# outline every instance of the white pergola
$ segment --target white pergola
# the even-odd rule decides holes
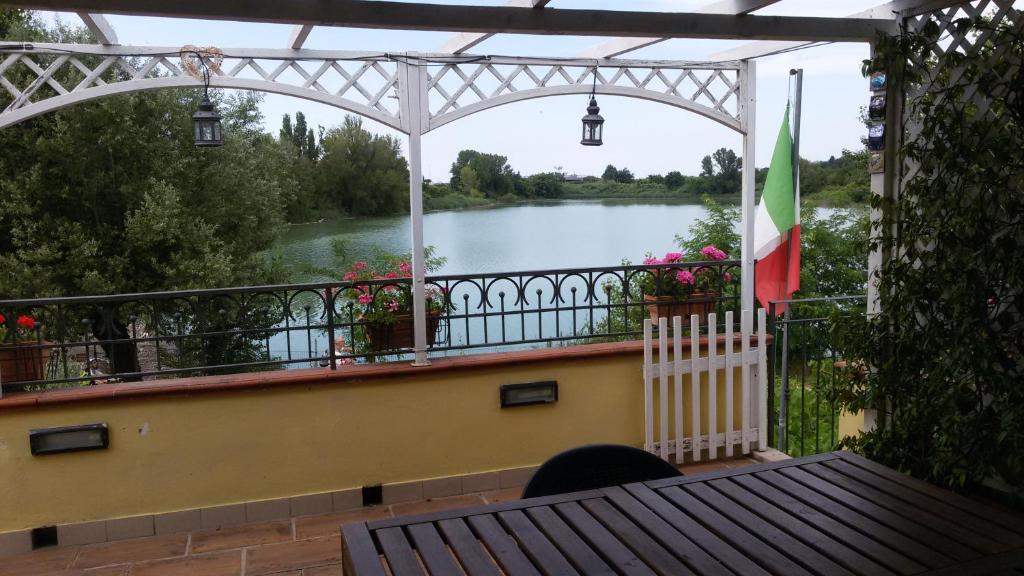
[[[62,107],[115,94],[148,89],[200,86],[200,82],[175,63],[180,47],[121,46],[105,14],[282,23],[294,25],[286,46],[224,50],[224,60],[211,79],[211,86],[275,92],[324,103],[372,118],[408,135],[409,145],[415,335],[415,365],[427,364],[422,212],[421,137],[429,131],[478,111],[526,99],[567,94],[602,94],[641,98],[689,110],[730,128],[743,135],[742,218],[742,309],[753,309],[753,221],[754,207],[756,58],[821,42],[872,42],[879,33],[896,34],[905,19],[967,2],[960,0],[894,0],[856,14],[827,17],[757,15],[757,11],[786,0],[718,0],[692,12],[628,12],[629,2],[621,1],[622,11],[572,8],[580,0],[508,0],[501,7],[400,1],[345,0],[1,0],[0,4],[12,7],[77,13],[100,43],[94,45],[18,44],[7,41],[0,49],[0,84],[14,99],[0,114],[0,128]],[[309,50],[303,46],[315,26],[454,32],[434,53]],[[572,56],[544,58],[467,54],[495,34],[594,36],[594,45]],[[675,38],[750,40],[747,44],[710,56],[706,62],[627,59],[620,56],[653,44]],[[37,77],[27,86],[17,86],[5,75],[17,65],[28,67]],[[892,175],[873,174],[872,192],[881,195],[891,187]],[[114,67],[126,72],[114,78],[103,73]],[[872,253],[871,268],[880,264],[881,254]]]

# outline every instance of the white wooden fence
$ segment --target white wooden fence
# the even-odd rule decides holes
[[[687,452],[692,454],[692,462],[700,461],[705,453],[709,459],[717,459],[719,447],[724,446],[724,457],[734,457],[738,446],[739,454],[749,454],[753,445],[759,450],[767,447],[767,392],[766,315],[763,309],[757,312],[757,329],[755,333],[750,310],[741,314],[740,333],[734,331],[733,312],[726,312],[724,334],[718,334],[716,314],[708,314],[707,321],[706,356],[701,356],[700,320],[696,314],[690,317],[691,333],[695,336],[684,343],[682,336],[682,317],[672,317],[671,338],[666,317],[658,320],[658,359],[655,363],[653,325],[650,319],[644,321],[644,367],[645,449],[668,461],[673,454],[676,463],[682,463]],[[683,360],[684,346],[690,348],[690,358]],[[723,406],[724,423],[719,422],[719,406]],[[689,399],[684,398],[685,384],[689,384]],[[735,421],[737,400],[739,423]],[[702,422],[702,407],[706,415],[706,422]],[[756,335],[756,347],[750,344]],[[740,376],[737,383],[735,376],[738,369]],[[657,381],[657,404],[654,394]],[[738,401],[735,388],[740,387]]]

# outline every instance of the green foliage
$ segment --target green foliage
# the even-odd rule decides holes
[[[867,209],[862,208],[837,210],[824,218],[819,218],[813,209],[801,210],[801,242],[804,249],[801,254],[800,297],[813,295],[849,295],[865,293],[867,277],[867,256],[869,249],[869,222]]]
[[[938,484],[967,490],[992,477],[1021,495],[1024,490],[1024,318],[1024,267],[1019,256],[1024,245],[1024,85],[1024,45],[1019,12],[1010,15],[1019,25],[963,20],[955,22],[955,32],[976,38],[979,44],[966,54],[954,51],[937,57],[930,49],[940,39],[938,26],[931,20],[922,31],[879,42],[878,57],[866,70],[884,69],[905,79],[907,94],[918,94],[905,106],[907,121],[915,123],[914,138],[902,145],[900,165],[915,166],[896,199],[884,203],[879,248],[887,255],[878,278],[882,313],[850,331],[844,342],[849,357],[866,359],[873,369],[864,381],[849,377],[840,396],[847,410],[879,409],[883,424],[850,444],[872,458]]]
[[[350,215],[378,215],[404,213],[409,208],[408,185],[409,174],[406,160],[402,157],[400,143],[395,137],[373,135],[363,128],[361,119],[347,115],[341,126],[327,130],[321,140],[322,154],[316,169],[316,189],[321,200]]]
[[[602,174],[601,179],[607,181],[617,181],[618,171],[613,165],[609,164],[606,168]]]
[[[451,188],[471,196],[484,196],[492,198],[515,192],[516,182],[520,177],[509,165],[506,157],[494,154],[483,153],[473,150],[461,150],[451,169],[451,177],[450,184]]]
[[[741,242],[738,225],[740,217],[740,207],[733,205],[725,205],[718,202],[706,194],[702,200],[708,212],[705,218],[694,221],[689,228],[687,236],[676,235],[675,240],[677,244],[687,255],[690,261],[701,253],[701,249],[708,245],[715,246],[736,258],[740,252]]]

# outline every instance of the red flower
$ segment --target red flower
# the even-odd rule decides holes
[[[36,328],[36,321],[31,317],[26,315],[22,315],[17,318],[16,322],[17,326],[21,328],[30,330]]]
[[[4,315],[0,314],[0,327],[1,327],[6,323],[6,319]]]

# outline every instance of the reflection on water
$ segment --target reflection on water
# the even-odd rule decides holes
[[[617,265],[625,258],[638,263],[647,251],[661,254],[675,247],[674,235],[685,233],[692,222],[707,213],[703,206],[690,204],[648,204],[611,200],[607,201],[569,201],[484,209],[430,213],[424,216],[425,244],[436,247],[437,255],[448,258],[440,274],[456,274]],[[351,258],[362,258],[372,253],[374,247],[397,253],[408,252],[410,244],[410,224],[407,216],[374,218],[357,218],[291,226],[275,250],[289,263],[298,268],[305,266],[330,267],[332,260],[332,240],[342,239]],[[329,279],[308,274],[291,279],[296,282]],[[340,270],[332,279],[340,279]]]

